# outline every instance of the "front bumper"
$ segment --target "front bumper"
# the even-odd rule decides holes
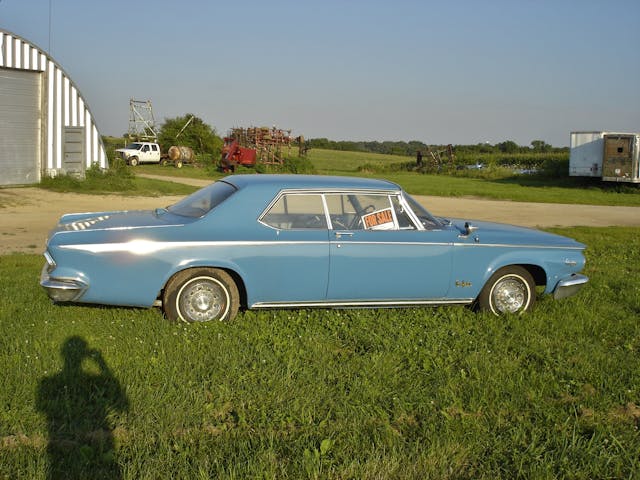
[[[558,282],[553,292],[554,299],[559,299],[566,298],[570,296],[574,295],[587,283],[589,279],[585,276],[580,274],[574,274],[569,277]]]

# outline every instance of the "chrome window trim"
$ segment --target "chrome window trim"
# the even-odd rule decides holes
[[[268,214],[271,208],[284,196],[289,194],[296,195],[320,195],[325,217],[328,227],[330,224],[330,220],[328,217],[327,206],[322,191],[285,190],[281,190],[261,213],[257,220],[259,223],[273,230],[278,231],[316,231],[320,230],[327,231],[327,228],[299,228],[301,227],[287,229],[274,227],[263,221],[264,217]]]
[[[408,213],[409,211],[409,216],[411,220],[416,228],[416,230],[424,231],[428,230],[424,226],[408,203],[404,195],[400,194],[399,196],[401,205],[405,208]]]
[[[351,194],[358,195],[384,195],[388,197],[391,195],[396,195],[400,197],[401,201],[403,200],[402,190],[356,189],[324,189],[312,188],[310,189],[283,189],[279,191],[258,216],[257,220],[260,224],[277,231],[284,230],[272,226],[264,222],[263,219],[268,213],[275,203],[277,203],[282,196],[290,194],[297,195],[320,195],[323,203],[328,230],[333,230],[333,226],[330,220],[330,214],[326,200],[325,195],[347,195]],[[285,229],[288,231],[313,230],[323,230],[321,229],[312,229],[296,228],[294,229]],[[414,224],[416,223],[413,217]],[[408,210],[413,213],[411,209]]]
[[[328,206],[325,194],[321,194],[321,197],[324,211],[325,215],[326,223],[328,230],[333,230],[333,224],[331,220]]]

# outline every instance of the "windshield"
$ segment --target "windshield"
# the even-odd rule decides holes
[[[430,229],[439,228],[443,225],[436,219],[423,207],[416,200],[406,193],[403,194],[407,202],[422,224],[426,229]]]
[[[209,186],[202,189],[196,192],[177,203],[168,207],[167,210],[176,215],[198,218],[206,214],[233,194],[237,189],[232,185],[222,181],[218,181]]]
[[[141,148],[142,144],[140,143],[132,143],[128,145],[127,145],[126,149],[138,150]]]

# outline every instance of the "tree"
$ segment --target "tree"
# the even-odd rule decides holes
[[[519,147],[514,141],[508,140],[497,144],[496,146],[500,152],[507,153],[516,153],[519,151]]]
[[[546,143],[545,141],[541,140],[533,140],[531,143],[532,147],[535,152],[543,152],[541,153],[549,152],[552,150],[552,146]]]
[[[223,141],[217,134],[214,128],[210,126],[197,116],[188,113],[183,116],[164,120],[158,136],[159,142],[164,150],[168,149],[171,145],[181,145],[191,147],[196,153],[200,153],[217,155],[220,153]]]

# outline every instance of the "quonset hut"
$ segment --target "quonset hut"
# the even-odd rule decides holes
[[[106,169],[108,164],[104,146],[88,106],[77,87],[64,70],[46,53],[34,45],[14,34],[0,29],[0,186],[38,183],[43,175],[54,176],[60,174],[84,176],[86,168],[95,163]]]

